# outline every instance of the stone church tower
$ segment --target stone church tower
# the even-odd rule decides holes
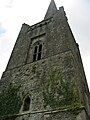
[[[9,61],[5,71],[2,76],[0,83],[0,120],[89,120],[90,111],[89,100],[89,91],[84,71],[78,45],[75,40],[69,25],[67,21],[68,21],[63,7],[60,7],[58,11],[54,1],[55,0],[51,0],[49,7],[45,16],[44,20],[31,26],[27,25],[28,24],[23,24],[15,45],[13,50]]]

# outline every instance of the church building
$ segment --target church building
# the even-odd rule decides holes
[[[31,26],[24,23],[22,26],[14,47],[8,63],[6,68],[2,75],[0,82],[0,120],[90,120],[90,95],[84,70],[78,44],[76,42],[70,27],[63,7],[57,8],[54,0],[51,1],[45,16],[42,21]]]

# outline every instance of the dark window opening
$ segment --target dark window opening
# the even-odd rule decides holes
[[[33,62],[36,61],[36,55],[38,54],[34,54],[33,57]]]
[[[37,46],[35,46],[34,53],[35,55],[37,52]]]
[[[35,46],[33,58],[33,62],[36,61],[37,53],[37,48],[39,47]]]
[[[33,57],[33,62],[37,60],[40,60],[41,59],[42,49],[42,44],[39,45],[39,43],[36,47],[35,45]]]
[[[28,96],[24,101],[23,111],[28,111],[30,107],[30,98]]]
[[[41,58],[42,46],[43,45],[39,45],[38,56],[37,60],[40,60]]]
[[[39,52],[43,51],[42,50],[42,45],[39,45]]]
[[[41,53],[42,52],[38,53],[38,56],[37,60],[40,60],[41,58]]]

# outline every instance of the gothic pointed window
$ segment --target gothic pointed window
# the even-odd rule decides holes
[[[41,58],[42,49],[42,45],[40,44],[38,48],[38,55],[37,60],[40,60]]]
[[[35,46],[33,57],[33,62],[36,61],[37,53],[37,48],[39,47]]]
[[[40,44],[38,43],[34,48],[33,58],[33,62],[37,60],[40,60],[41,59],[42,51],[42,44]]]
[[[28,111],[30,107],[30,98],[31,97],[27,96],[24,101],[23,110],[24,111]]]

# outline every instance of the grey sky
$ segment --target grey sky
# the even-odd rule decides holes
[[[3,27],[1,23],[0,26],[0,38],[6,31]]]
[[[31,25],[41,21],[44,17],[50,2],[50,0],[12,0],[14,1],[8,0],[0,0],[0,23],[3,23],[1,24],[0,25],[0,32],[4,34],[0,37],[0,77],[3,71],[4,71],[9,58],[14,45],[22,25],[24,23]],[[90,0],[55,0],[58,9],[60,6],[64,6],[65,11],[68,19],[68,21],[73,33],[76,40],[79,44],[81,55],[82,53],[82,58],[86,74],[87,79],[89,84],[90,84],[90,77],[89,73],[90,59],[90,22]],[[3,31],[4,30],[6,31]]]

